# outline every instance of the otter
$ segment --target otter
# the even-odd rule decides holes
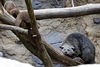
[[[28,12],[26,11],[22,12],[20,12],[17,17],[15,21],[15,26],[24,27],[22,28],[28,29],[28,33],[32,35],[30,22],[30,18]],[[37,22],[38,26],[38,30],[40,28],[40,24],[41,23]]]
[[[20,12],[19,9],[15,8],[10,11],[10,15],[12,15],[15,19]]]
[[[6,1],[4,5],[5,10],[6,10],[9,14],[11,10],[17,7],[15,6],[14,2],[10,1]]]
[[[20,26],[21,22],[23,22],[27,24],[27,25],[30,24],[30,19],[27,11],[23,11],[25,12],[20,12],[16,18],[15,23],[16,26]]]
[[[21,22],[24,26],[25,24],[29,26],[27,27],[30,27],[30,19],[29,15],[27,11],[23,11],[25,12],[20,12],[17,17],[15,21],[15,25],[18,26],[22,25],[21,24]],[[38,22],[37,21],[38,27],[39,28],[40,27],[40,23]],[[26,27],[26,26],[25,25],[25,27]]]
[[[90,64],[95,63],[95,48],[93,44],[89,38],[82,34],[78,33],[73,33],[69,35],[68,35],[62,43],[61,47],[60,45],[61,50],[64,54],[69,56],[73,58],[78,57],[79,57],[83,60],[85,64]]]
[[[5,10],[11,15],[15,18],[16,18],[20,11],[18,10],[20,9],[17,9],[14,3],[15,2],[10,1],[6,1],[4,5]]]

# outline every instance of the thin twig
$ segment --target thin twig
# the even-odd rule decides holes
[[[22,33],[28,35],[28,30],[15,26],[10,25],[0,24],[0,28],[3,29],[15,31],[19,33]],[[36,37],[36,35],[34,35],[32,36]]]
[[[21,33],[26,34],[28,34],[28,30],[26,30],[22,28],[15,26],[10,25],[0,24],[0,28],[2,29],[11,30]]]
[[[72,7],[74,7],[74,0],[72,0]]]

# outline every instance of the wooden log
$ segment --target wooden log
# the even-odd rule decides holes
[[[34,10],[35,15],[37,20],[45,19],[58,18],[63,18],[74,17],[88,15],[92,14],[96,14],[100,13],[100,4],[88,4],[86,5],[74,7],[62,8],[56,8],[48,9],[44,9]],[[21,10],[21,12],[23,11],[27,11],[25,10]]]

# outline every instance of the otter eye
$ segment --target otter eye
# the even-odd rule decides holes
[[[69,48],[68,51],[70,51]]]
[[[65,47],[60,46],[59,48],[63,49]]]
[[[75,51],[75,48],[72,48],[73,51]]]

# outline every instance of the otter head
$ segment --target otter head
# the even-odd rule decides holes
[[[75,49],[73,46],[69,45],[63,45],[59,47],[61,48],[61,50],[64,54],[70,56],[74,56],[72,55],[76,52],[74,51]]]
[[[19,9],[15,8],[11,10],[10,13],[15,19],[20,12]]]
[[[82,53],[81,52],[77,45],[73,45],[68,42],[63,42],[62,46],[60,46],[61,51],[66,55],[67,55],[73,58],[78,56]]]

